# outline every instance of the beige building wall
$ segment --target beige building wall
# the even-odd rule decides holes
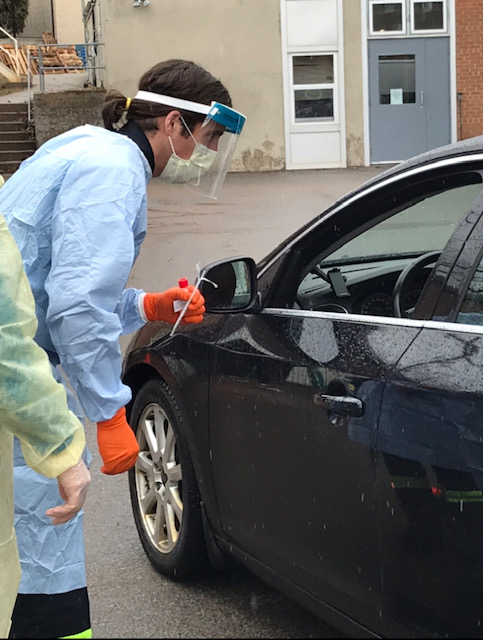
[[[344,44],[345,100],[346,134],[347,163],[348,167],[364,166],[364,148],[363,93],[362,41],[361,8],[359,0],[343,0]]]
[[[168,58],[181,58],[190,59],[200,64],[223,82],[232,96],[233,106],[248,117],[235,154],[232,171],[260,171],[284,168],[284,136],[282,70],[280,33],[280,0],[192,0],[150,0],[150,6],[134,8],[131,0],[102,0],[101,9],[102,30],[101,41],[105,42],[106,88],[116,88],[131,98],[137,91],[137,82],[141,74],[153,64]]]
[[[257,171],[285,169],[285,143],[282,50],[280,16],[280,0],[196,0],[151,0],[148,7],[132,7],[132,0],[98,0],[99,21],[98,41],[103,43],[104,87],[115,88],[131,98],[136,92],[138,79],[147,68],[159,61],[175,57],[190,59],[202,65],[222,81],[231,93],[234,107],[246,115],[247,121],[235,154],[232,171]],[[343,0],[344,75],[345,103],[342,115],[345,119],[346,131],[347,166],[364,166],[363,81],[361,31],[361,0]]]
[[[54,10],[54,17],[55,33],[56,39],[59,44],[80,44],[84,43],[84,28],[82,18],[82,11],[81,0],[54,0],[53,6]]]

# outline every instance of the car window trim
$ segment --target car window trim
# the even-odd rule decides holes
[[[425,320],[384,316],[376,316],[357,314],[293,309],[277,308],[265,308],[260,311],[260,315],[268,315],[281,317],[314,318],[340,322],[346,322],[354,324],[401,326],[409,328],[430,329],[445,331],[460,331],[479,335],[483,335],[483,325],[476,325],[429,319]]]

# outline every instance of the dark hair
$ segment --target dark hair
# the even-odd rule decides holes
[[[155,65],[146,71],[140,78],[138,88],[142,90],[209,105],[213,100],[232,107],[231,98],[225,86],[210,73],[194,62],[178,59],[171,59]],[[152,131],[157,129],[156,118],[167,115],[174,108],[162,104],[132,99],[127,112],[126,107],[127,98],[118,91],[110,90],[106,94],[102,111],[102,116],[106,129],[116,130],[124,114],[127,120],[135,120],[143,131]],[[196,123],[204,121],[205,115],[182,109],[178,109],[182,115],[191,131]]]

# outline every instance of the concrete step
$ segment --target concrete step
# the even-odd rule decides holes
[[[0,158],[0,173],[6,180],[8,176],[13,174],[19,168],[21,161],[1,160]]]
[[[6,102],[4,103],[0,103],[0,112],[12,112],[24,114],[26,115],[28,111],[28,106],[26,103]]]
[[[22,121],[26,122],[27,118],[27,113],[24,114],[16,111],[0,111],[0,122],[18,121]]]
[[[30,131],[32,126],[28,126],[26,121],[16,121],[14,122],[0,122],[0,132],[14,131],[18,132],[19,131]]]
[[[28,152],[32,153],[36,150],[36,146],[35,141],[31,139],[30,140],[16,140],[0,141],[0,152],[5,152],[3,153],[11,152],[14,157],[17,152]]]
[[[4,151],[0,150],[0,174],[11,173],[17,170],[21,162],[32,155],[34,151],[28,150],[20,150],[16,151],[14,150]]]
[[[16,171],[23,160],[33,155],[36,149],[36,145],[32,123],[28,124],[28,105],[25,103],[0,103],[0,172],[3,176],[10,175]]]
[[[25,121],[20,121],[16,122],[0,122],[0,132],[13,131],[27,131],[28,129],[27,125]]]
[[[6,127],[4,131],[0,126],[0,142],[6,141],[29,140],[34,140],[33,132],[25,128],[25,124],[24,127],[20,129],[14,130]]]

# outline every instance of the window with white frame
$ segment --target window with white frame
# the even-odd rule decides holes
[[[410,27],[412,33],[425,32],[431,33],[438,32],[442,32],[446,31],[446,2],[442,0],[429,2],[417,0],[411,0],[411,13],[410,11],[411,21]]]
[[[292,55],[293,114],[295,123],[303,123],[326,121],[334,121],[335,58],[334,54],[327,54],[307,55]]]
[[[406,5],[405,0],[398,0],[389,2],[386,0],[370,0],[369,12],[370,24],[370,34],[373,35],[389,34],[393,35],[405,33],[406,21]]]
[[[369,0],[369,32],[370,36],[405,35],[413,35],[443,33],[447,31],[447,0],[426,1],[418,0]]]

